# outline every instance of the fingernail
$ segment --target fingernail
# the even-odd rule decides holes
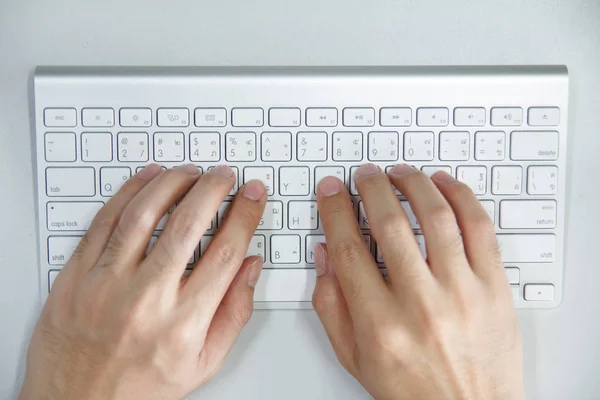
[[[416,171],[417,170],[413,167],[407,164],[401,164],[394,166],[389,172],[389,173],[399,177],[401,177],[405,175]]]
[[[325,248],[325,243],[318,243],[315,248],[315,268],[317,276],[323,276],[327,271],[327,254]]]
[[[337,178],[329,176],[322,179],[318,185],[318,189],[324,196],[328,197],[336,194],[340,192],[344,186],[342,182]]]
[[[455,178],[449,174],[444,171],[439,171],[432,175],[431,179],[437,182],[442,183],[447,183],[454,182]]]
[[[250,266],[248,276],[248,285],[253,288],[255,287],[259,279],[262,269],[262,261],[260,258],[256,258],[258,259]]]
[[[233,176],[233,170],[229,167],[225,165],[218,165],[209,172],[213,173],[226,178],[229,178]]]
[[[361,178],[366,176],[373,175],[379,172],[380,172],[380,168],[377,166],[373,164],[364,164],[359,167],[355,174],[355,179],[357,178]]]
[[[137,173],[138,177],[144,180],[152,180],[162,172],[162,170],[160,166],[156,164],[150,164],[142,169],[141,171]]]
[[[190,175],[195,176],[199,174],[200,172],[198,168],[195,165],[191,164],[187,164],[179,166],[177,168]]]
[[[262,182],[257,180],[252,180],[245,184],[243,191],[243,195],[248,198],[256,201],[262,198],[265,192],[265,188]]]

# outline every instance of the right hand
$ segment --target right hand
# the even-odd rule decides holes
[[[507,279],[504,272],[493,225],[485,211],[469,188],[441,171],[431,178],[408,165],[396,166],[387,176],[374,165],[364,165],[356,173],[355,182],[365,208],[371,231],[383,254],[388,273],[387,279],[383,278],[360,233],[348,194],[342,182],[332,177],[325,178],[319,185],[317,198],[328,245],[318,244],[316,251],[317,284],[313,298],[313,305],[323,324],[341,364],[377,399],[523,399],[521,339]],[[420,224],[427,246],[427,261],[421,254],[406,213],[393,191],[389,180],[408,200]]]

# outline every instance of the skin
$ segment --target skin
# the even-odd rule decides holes
[[[19,399],[180,399],[214,377],[252,313],[254,287],[260,275],[261,258],[244,256],[264,209],[267,194],[262,183],[253,180],[240,189],[222,227],[191,274],[182,278],[188,259],[235,181],[232,170],[222,165],[202,177],[193,165],[163,171],[153,164],[129,180],[99,212],[79,246],[57,278],[40,317],[29,347],[26,376]],[[441,171],[431,178],[405,165],[394,167],[388,176],[369,163],[358,170],[355,179],[373,234],[386,261],[387,277],[383,278],[363,241],[344,184],[332,176],[322,180],[316,192],[327,243],[316,246],[317,283],[312,303],[342,365],[377,399],[524,399],[520,335],[492,224],[470,189]],[[427,244],[427,260],[421,255],[406,215],[392,189],[392,183],[407,197],[419,221]],[[147,244],[158,222],[173,203],[182,198],[156,244],[146,257]]]

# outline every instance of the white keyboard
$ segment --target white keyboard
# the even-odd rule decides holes
[[[565,66],[539,67],[408,67],[316,68],[38,68],[35,77],[35,109],[40,261],[42,299],[46,298],[53,279],[69,257],[96,212],[127,178],[152,161],[169,168],[184,163],[194,163],[205,171],[223,162],[237,170],[237,187],[251,179],[261,179],[268,188],[269,198],[264,215],[247,253],[261,255],[266,263],[255,295],[258,308],[309,308],[315,280],[313,247],[324,238],[316,204],[315,187],[322,178],[331,174],[345,181],[353,197],[356,218],[375,259],[383,266],[383,259],[369,233],[369,224],[351,177],[361,163],[372,162],[384,169],[405,161],[430,174],[442,168],[470,186],[494,221],[516,307],[553,307],[561,302],[565,221],[565,184],[567,145],[568,77]],[[231,197],[221,207],[190,261],[190,265],[201,256],[220,224]],[[424,253],[426,244],[407,202],[400,196]],[[166,223],[167,215],[157,227],[154,242]]]

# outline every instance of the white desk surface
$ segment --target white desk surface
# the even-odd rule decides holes
[[[524,340],[526,389],[529,399],[600,399],[600,289],[600,263],[597,258],[600,220],[600,130],[600,1],[498,0],[480,1],[306,0],[293,2],[280,0],[230,1],[180,0],[168,1],[107,0],[100,2],[68,0],[0,0],[0,173],[3,228],[0,233],[0,399],[15,398],[23,377],[26,349],[39,306],[31,142],[32,128],[29,122],[30,82],[35,65],[362,65],[533,64],[565,64],[569,67],[571,88],[570,129],[570,158],[565,292],[562,307],[548,311],[519,311]],[[314,312],[256,312],[218,377],[190,398],[233,399],[364,399],[369,397],[338,365]]]

